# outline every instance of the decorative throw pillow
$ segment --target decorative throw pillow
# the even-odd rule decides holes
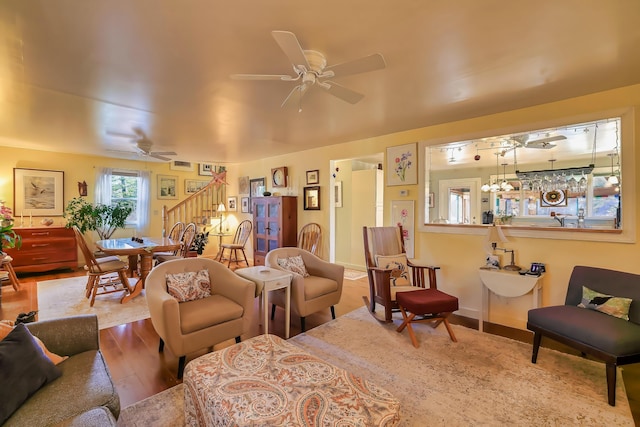
[[[20,324],[15,326],[12,330],[0,343],[0,403],[0,424],[4,423],[25,401],[47,383],[52,381],[59,377],[62,373],[44,354],[25,325]]]
[[[391,269],[391,284],[394,286],[407,286],[411,284],[407,262],[406,254],[399,254],[386,256],[376,254],[375,259],[377,267],[385,269]]]
[[[278,258],[277,261],[278,265],[283,268],[294,273],[300,274],[304,277],[308,277],[310,276],[303,261],[302,256],[298,255],[293,257],[283,258]]]
[[[629,298],[619,297],[603,294],[583,286],[582,300],[578,307],[595,310],[625,320],[629,320],[628,312],[632,299]]]
[[[211,296],[211,284],[208,270],[204,269],[197,272],[190,272],[170,274],[166,274],[166,278],[167,290],[170,295],[180,302],[186,302]]]
[[[43,342],[37,337],[33,335],[33,338],[49,359],[56,365],[57,365],[68,358],[68,356],[60,356],[48,350]],[[0,321],[0,340],[4,339],[14,328],[13,323],[5,320]]]

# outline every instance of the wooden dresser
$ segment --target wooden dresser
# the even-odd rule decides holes
[[[4,249],[13,259],[12,264],[16,272],[40,272],[63,268],[78,268],[78,262],[76,241],[73,229],[53,226],[49,227],[17,227],[13,229],[22,237],[22,245],[20,249]]]

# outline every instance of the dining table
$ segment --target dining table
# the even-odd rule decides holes
[[[95,243],[98,249],[108,255],[127,256],[129,265],[129,276],[133,278],[139,259],[139,279],[130,293],[124,296],[121,302],[124,303],[134,298],[141,293],[145,286],[145,280],[153,266],[153,256],[155,252],[175,251],[181,247],[181,242],[165,237],[132,237],[130,238],[119,238],[100,240]]]

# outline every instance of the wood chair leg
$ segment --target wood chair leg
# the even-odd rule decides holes
[[[186,356],[182,355],[184,356],[180,356],[178,363],[178,368],[177,379],[182,379],[183,375],[186,358]]]
[[[95,300],[96,294],[97,296],[97,291],[99,286],[100,278],[98,277],[94,277],[94,281],[93,286],[92,293],[90,301],[90,307],[93,307]]]
[[[13,288],[15,291],[19,291],[20,287],[20,283],[18,279],[14,269],[11,263],[10,262],[5,265],[6,270],[8,271],[10,280]]]
[[[230,268],[231,260],[232,262],[232,257],[234,250],[235,249],[230,249],[229,253],[228,264],[228,268]]]
[[[446,317],[442,319],[442,324],[443,322],[448,332],[450,337],[453,342],[457,342],[457,340],[453,331],[447,318]]]
[[[95,280],[95,276],[91,275],[89,275],[87,279],[87,282],[85,292],[85,297],[89,299],[93,290]]]
[[[615,407],[616,378],[616,365],[611,363],[606,363],[606,372],[608,395],[608,404]]]
[[[248,260],[246,256],[246,254],[244,250],[244,247],[242,250],[242,255],[243,253],[244,260],[248,268],[249,265]]]
[[[404,329],[406,327],[410,336],[410,338],[414,347],[418,349],[419,345],[411,324],[412,320],[417,316],[413,313],[408,316],[406,312],[402,306],[399,307],[403,317],[403,323],[397,328],[397,332],[401,333]]]

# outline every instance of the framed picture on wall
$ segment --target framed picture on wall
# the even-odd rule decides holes
[[[265,183],[265,177],[260,178],[252,179],[250,181],[250,197],[257,197],[262,196],[264,191],[266,190]]]
[[[197,180],[185,179],[185,194],[192,194],[196,193],[201,189],[208,184],[209,181],[201,180]]]
[[[242,197],[241,200],[241,212],[244,213],[250,213],[250,198],[248,197]]]
[[[157,198],[160,199],[178,199],[177,190],[178,178],[177,176],[161,175],[157,175],[157,185],[158,189]]]
[[[237,210],[237,197],[235,196],[229,196],[231,197],[227,197],[227,208],[226,206],[227,211],[236,212]]]
[[[312,186],[310,187],[304,187],[304,210],[320,210],[320,186]]]
[[[239,178],[239,183],[238,192],[243,195],[246,194],[250,194],[250,180],[249,176],[243,176]]]
[[[412,143],[399,146],[387,147],[386,159],[387,169],[387,186],[406,185],[413,185],[417,184],[417,143]]]
[[[19,216],[62,216],[64,209],[64,171],[59,171],[34,169],[14,168],[14,217]]]
[[[207,176],[211,175],[214,170],[214,165],[210,163],[200,163],[199,166],[198,174],[201,176]]]
[[[314,184],[318,184],[319,182],[319,170],[309,170],[311,171],[306,171],[306,184],[309,185]]]
[[[406,252],[408,258],[414,258],[414,240],[414,201],[410,200],[405,200],[399,201],[395,201],[391,201],[391,221],[394,226],[402,226],[403,232],[403,238]]]

